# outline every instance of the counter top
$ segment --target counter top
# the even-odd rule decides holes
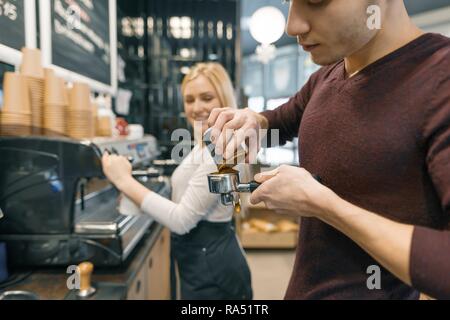
[[[104,268],[94,269],[92,280],[94,287],[96,283],[114,284],[121,285],[125,288],[129,286],[137,274],[163,229],[163,227],[157,223],[153,223],[141,241],[126,262],[125,266],[119,267]],[[0,292],[7,291],[27,291],[38,295],[41,300],[64,300],[70,292],[67,286],[67,280],[71,274],[68,274],[66,269],[56,268],[50,269],[39,269],[34,271],[22,281],[18,284],[0,290]],[[30,272],[25,270],[20,273],[26,274]]]

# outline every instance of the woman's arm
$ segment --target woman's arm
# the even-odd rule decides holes
[[[173,232],[180,234],[185,234],[195,227],[204,216],[216,209],[219,204],[219,200],[217,196],[209,193],[207,182],[207,174],[214,171],[215,166],[201,164],[190,179],[186,190],[181,200],[178,204],[163,197],[158,194],[151,191],[142,185],[131,176],[131,166],[125,157],[104,155],[103,160],[103,167],[105,174],[114,185],[145,212],[150,215],[158,222],[169,228]]]

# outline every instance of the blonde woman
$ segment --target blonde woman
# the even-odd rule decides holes
[[[181,298],[186,300],[207,299],[221,300],[226,299],[252,299],[252,294],[250,272],[242,248],[238,241],[232,224],[233,208],[222,206],[219,196],[209,193],[207,174],[214,172],[217,168],[212,158],[197,136],[195,146],[191,152],[182,162],[172,176],[172,202],[147,189],[131,177],[131,165],[125,158],[113,155],[103,155],[103,167],[105,174],[116,187],[141,208],[143,212],[150,215],[157,221],[172,230],[172,254],[177,264],[180,277]],[[212,109],[228,107],[237,108],[231,81],[223,66],[216,63],[201,63],[194,66],[182,82],[182,92],[186,116],[191,125],[201,126],[201,133],[207,129],[207,121]]]

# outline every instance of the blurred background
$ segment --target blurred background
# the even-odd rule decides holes
[[[172,148],[180,142],[172,140],[174,130],[182,128],[190,129],[184,112],[180,84],[184,76],[195,63],[206,61],[220,62],[228,71],[234,84],[238,105],[258,112],[275,109],[294,95],[319,68],[297,44],[295,39],[284,33],[289,6],[281,0],[97,0],[0,0],[0,132],[6,128],[5,119],[14,125],[29,123],[35,107],[41,117],[41,123],[48,122],[47,111],[53,126],[71,130],[65,134],[75,139],[107,138],[106,145],[126,140],[118,153],[128,156],[131,151],[145,160],[158,160],[160,166],[174,169],[176,164],[170,162]],[[300,226],[297,219],[280,217],[263,206],[252,206],[243,197],[243,214],[236,217],[237,233],[246,252],[252,273],[255,299],[282,299],[292,270]],[[405,0],[409,12],[416,24],[424,30],[450,36],[450,0]],[[168,298],[169,255],[168,232],[156,247],[156,258],[151,254],[140,262],[148,269],[152,289],[166,288],[157,298]],[[297,139],[281,147],[262,150],[258,157],[261,168],[283,164],[299,165]],[[67,17],[67,5],[75,3],[89,13],[90,32],[68,29],[63,32],[53,32]],[[31,108],[18,103],[5,107],[3,89],[5,74],[12,78],[26,81],[10,87],[6,97],[18,97],[30,85]],[[155,295],[134,292],[142,283],[137,270],[127,273],[128,299],[146,298],[155,299]],[[35,223],[47,230],[46,224],[52,219],[39,218],[34,211],[40,209],[31,200],[30,211],[22,210],[23,201],[15,201],[26,222],[13,224],[30,227],[29,217],[34,217]],[[85,185],[80,183],[80,192],[65,196],[64,208],[69,216],[60,218],[67,222],[73,218],[74,198],[84,199]],[[78,88],[82,103],[69,103],[66,96],[69,88],[73,92],[80,75],[88,76],[80,79],[87,84]],[[46,294],[57,292],[47,289],[47,285],[57,283],[44,275],[38,283]],[[128,124],[132,125],[139,139],[133,140],[125,129]],[[41,201],[51,209],[61,211],[46,197]],[[65,191],[52,183],[48,193],[52,197],[56,191]],[[153,187],[158,186],[161,193],[168,191],[159,185],[161,180],[150,181]],[[109,197],[109,205],[116,210],[116,195]],[[68,162],[78,159],[79,153],[74,151],[75,156],[66,155]],[[170,173],[164,173],[164,186],[168,186]],[[73,119],[65,114],[66,109],[72,108]],[[83,51],[83,46],[96,48],[93,52]],[[155,153],[150,156],[143,152],[150,147]],[[133,246],[143,237],[143,233],[136,236]],[[16,157],[10,157],[10,164],[16,165]],[[92,192],[94,201],[102,192]],[[48,196],[39,189],[36,196]],[[98,183],[96,189],[110,188]],[[52,91],[56,92],[51,103],[49,97]],[[22,59],[22,52],[29,52],[29,56]],[[165,286],[158,283],[162,279],[165,274]],[[69,225],[67,233],[73,232],[73,225]],[[78,206],[84,207],[84,201],[78,200]],[[144,144],[134,143],[145,138]],[[63,252],[58,246],[53,252]],[[23,174],[19,163],[18,174]],[[31,257],[40,256],[33,251]],[[144,225],[137,220],[134,225]],[[16,252],[21,257],[21,247]],[[7,176],[4,169],[0,176]]]
[[[186,68],[199,61],[218,61],[224,64],[231,75],[236,87],[240,106],[259,111],[276,108],[301,88],[308,79],[318,68],[297,44],[295,39],[284,33],[284,24],[287,19],[289,5],[280,0],[227,0],[223,1],[207,0],[153,1],[137,0],[133,2],[118,0],[119,22],[119,55],[126,64],[127,81],[119,84],[133,92],[133,108],[127,118],[131,121],[142,122],[147,131],[155,135],[170,149],[171,144],[170,135],[174,128],[185,127],[186,123],[182,108],[182,101],[178,91],[179,85]],[[424,30],[450,35],[450,0],[406,0],[407,8],[416,21]],[[283,163],[298,164],[297,140],[280,148],[261,151],[259,159],[262,164],[278,165]],[[256,54],[257,47],[266,40],[275,47]],[[262,8],[267,9],[263,14],[262,22],[254,19],[252,32],[252,18]],[[265,21],[271,21],[269,35]],[[280,21],[280,13],[284,19]]]
[[[117,0],[118,74],[118,95],[112,99],[115,114],[123,117],[130,123],[142,124],[146,132],[156,136],[164,149],[169,153],[172,147],[171,134],[174,129],[188,127],[184,113],[179,88],[182,77],[193,64],[200,61],[220,61],[229,72],[235,85],[240,106],[259,111],[276,108],[302,87],[312,73],[318,68],[296,43],[296,39],[284,34],[284,24],[287,18],[289,5],[280,0],[153,0]],[[450,0],[406,0],[407,7],[417,24],[427,31],[450,35]],[[282,163],[298,164],[297,140],[279,149],[273,149],[262,152],[259,159],[261,163],[274,165]],[[0,62],[0,85],[4,72],[14,70],[14,66]],[[267,10],[262,14],[270,24],[271,32],[267,32],[267,24],[254,15],[263,8]],[[129,106],[117,108],[117,101],[124,97],[130,97]],[[267,40],[269,46],[260,45]],[[0,103],[2,98],[2,92],[0,88]],[[256,53],[258,46],[261,52]]]

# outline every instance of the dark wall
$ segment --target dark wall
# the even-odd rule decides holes
[[[119,83],[119,87],[126,88],[133,91],[133,99],[128,121],[143,124],[147,132],[156,136],[162,144],[166,143],[170,145],[170,135],[174,129],[187,127],[187,121],[181,117],[183,110],[183,105],[180,93],[180,85],[183,75],[180,71],[182,67],[189,67],[198,62],[209,61],[216,61],[222,63],[229,73],[236,87],[240,78],[239,71],[240,52],[239,47],[239,17],[240,7],[239,0],[161,0],[157,1],[137,0],[118,0],[118,26],[119,54],[126,63],[127,82]],[[191,22],[190,26],[191,38],[176,38],[171,30],[170,17],[189,17]],[[182,49],[191,50],[194,54],[188,57],[181,56]],[[135,21],[139,17],[144,24],[143,28]],[[229,29],[227,38],[227,25]]]

